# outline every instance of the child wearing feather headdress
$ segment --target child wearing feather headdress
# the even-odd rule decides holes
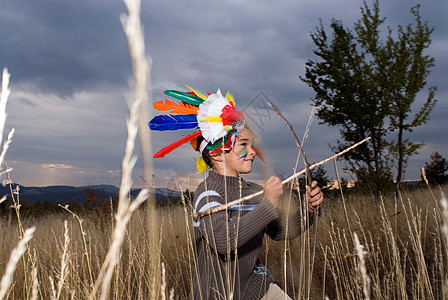
[[[162,157],[189,140],[194,148],[202,154],[196,161],[198,171],[202,172],[209,168],[211,169],[207,177],[197,188],[195,192],[193,212],[196,213],[225,204],[233,200],[264,190],[263,195],[254,198],[241,205],[235,205],[216,213],[194,219],[194,243],[197,261],[194,274],[192,292],[192,299],[291,299],[275,284],[272,276],[259,260],[264,234],[275,240],[295,239],[305,229],[302,225],[303,217],[299,210],[288,215],[277,207],[283,192],[282,180],[274,176],[270,177],[263,186],[245,180],[239,175],[250,173],[257,153],[254,147],[254,137],[245,124],[243,114],[236,109],[233,97],[229,94],[224,97],[219,90],[214,94],[205,96],[190,88],[193,92],[185,93],[174,91],[164,91],[183,102],[177,103],[168,100],[156,102],[153,107],[160,110],[169,110],[173,113],[180,113],[184,115],[156,116],[149,124],[152,130],[174,130],[182,128],[199,128],[200,130],[160,150],[154,157]],[[315,180],[306,191],[306,206],[308,210],[309,224],[313,224],[315,212],[323,201],[323,195]]]

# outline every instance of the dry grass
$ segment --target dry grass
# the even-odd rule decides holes
[[[346,202],[351,231],[343,213],[343,206],[340,199],[328,199],[324,214],[318,225],[318,243],[310,294],[311,299],[323,299],[326,295],[331,299],[395,299],[443,299],[446,292],[447,268],[446,237],[442,230],[444,215],[439,203],[433,200],[428,189],[405,194],[396,204],[392,197],[379,203],[368,197],[348,197]],[[27,228],[32,225],[36,227],[35,233],[13,276],[13,283],[8,292],[8,299],[30,299],[33,294],[33,278],[38,279],[37,293],[39,299],[85,299],[90,295],[93,279],[97,278],[111,242],[113,220],[110,211],[104,211],[100,226],[98,216],[92,215],[83,215],[83,233],[78,220],[61,208],[61,213],[33,219],[22,219],[22,227]],[[151,242],[147,237],[145,208],[139,209],[130,220],[126,230],[120,258],[111,279],[111,286],[107,299],[134,299],[163,298],[185,299],[189,297],[194,261],[191,245],[190,210],[177,206],[157,209],[160,219],[160,238]],[[294,299],[303,299],[306,294],[309,238],[306,233],[302,238],[286,243],[266,240],[263,258],[273,275]],[[18,242],[20,234],[17,222],[8,222],[4,218],[0,222],[0,274],[4,274],[9,255]],[[161,247],[158,283],[153,281],[151,250],[155,242]],[[67,232],[63,225],[67,220]],[[37,276],[32,273],[36,267]],[[356,244],[355,233],[359,240]],[[361,247],[363,256],[361,265]]]

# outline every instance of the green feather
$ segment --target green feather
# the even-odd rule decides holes
[[[218,146],[227,144],[229,137],[230,137],[237,133],[237,131],[235,130],[225,135],[224,137],[217,140],[211,145],[206,146],[206,149],[211,150],[215,150]]]
[[[193,95],[183,92],[172,90],[165,90],[164,93],[165,95],[173,97],[189,104],[194,105],[200,105],[204,100],[197,96]]]

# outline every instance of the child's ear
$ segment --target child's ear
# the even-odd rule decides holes
[[[210,155],[211,160],[215,162],[223,162],[224,158],[224,153],[222,152],[218,153],[220,154],[216,154]]]

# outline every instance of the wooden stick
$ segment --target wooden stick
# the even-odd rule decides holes
[[[226,209],[231,206],[239,204],[243,202],[254,198],[260,195],[265,191],[262,190],[255,193],[239,199],[235,200],[223,205],[216,207],[200,212],[194,214],[193,217],[197,218],[215,213]],[[314,164],[308,167],[310,170],[315,168],[328,162],[348,152],[357,147],[372,138],[370,137],[365,139],[336,154],[326,159]],[[282,180],[282,184],[288,183],[306,172],[306,169],[302,169],[304,170],[299,171],[283,181]]]

